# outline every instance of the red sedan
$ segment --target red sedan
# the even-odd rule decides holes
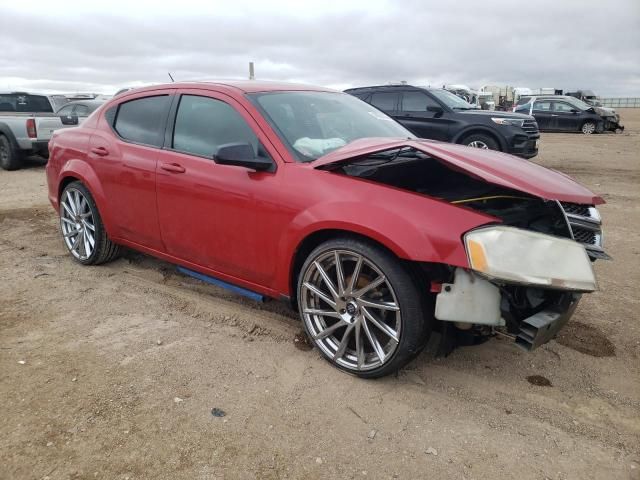
[[[500,329],[527,350],[549,341],[570,317],[582,293],[597,289],[592,260],[605,257],[597,205],[603,200],[564,175],[510,155],[418,139],[382,112],[350,95],[315,87],[250,81],[225,83],[176,83],[128,91],[106,103],[78,127],[54,133],[47,172],[50,201],[59,214],[63,241],[76,262],[92,266],[114,259],[124,245],[265,296],[288,299],[298,309],[309,336],[322,355],[339,368],[363,377],[378,377],[397,370],[420,352],[433,332],[448,344],[475,342]]]

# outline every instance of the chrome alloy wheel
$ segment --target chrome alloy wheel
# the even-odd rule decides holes
[[[95,225],[92,211],[86,198],[78,189],[71,188],[66,190],[61,200],[60,217],[61,228],[64,240],[67,247],[74,257],[80,260],[85,260],[89,258],[95,249]]]
[[[590,122],[586,122],[582,127],[582,129],[581,129],[583,133],[588,135],[594,133],[596,129],[596,125],[594,123]]]
[[[467,145],[470,147],[484,149],[489,149],[488,145],[482,141],[476,140],[471,142]]]
[[[368,259],[356,252],[345,250],[330,250],[316,257],[304,273],[301,288],[301,310],[307,329],[315,343],[325,354],[337,364],[350,370],[359,371],[371,370],[381,366],[391,359],[399,344],[401,332],[401,311],[393,288],[379,268]]]

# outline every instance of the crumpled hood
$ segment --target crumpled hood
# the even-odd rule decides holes
[[[352,142],[341,148],[319,158],[310,164],[314,169],[345,163],[356,158],[388,150],[405,147],[413,148],[426,154],[457,170],[492,184],[533,195],[544,199],[583,204],[603,204],[604,200],[563,173],[543,167],[524,159],[499,152],[434,141],[399,138],[364,138]]]

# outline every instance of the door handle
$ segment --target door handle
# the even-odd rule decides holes
[[[97,155],[101,156],[105,156],[109,154],[108,150],[104,147],[93,147],[92,149],[91,147],[91,152]]]
[[[161,163],[160,168],[166,171],[172,172],[175,173],[183,173],[186,171],[184,167],[176,163]]]
[[[550,115],[553,117],[557,117],[559,115],[555,114]]]

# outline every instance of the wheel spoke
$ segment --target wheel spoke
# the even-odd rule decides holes
[[[77,215],[77,210],[76,212],[75,204],[70,191],[67,191],[66,195],[67,197],[67,203],[69,208],[71,209],[72,215],[73,216]]]
[[[79,255],[79,248],[81,237],[82,236],[78,234],[75,239],[71,249],[74,251],[77,251]],[[76,232],[79,233],[79,232],[80,231]]]
[[[61,217],[61,220],[66,223],[68,224],[75,225],[75,224],[76,223],[71,220],[64,217]]]
[[[322,277],[330,292],[335,301],[339,296],[335,286],[322,266],[318,261],[315,261],[314,264],[316,268]]]
[[[309,290],[330,306],[334,308],[336,307],[336,303],[323,292],[314,285],[308,282],[306,282],[302,285]]]
[[[85,220],[82,221],[82,222],[84,226],[88,229],[92,231],[95,231],[95,226],[89,222]]]
[[[338,360],[338,359],[342,358],[347,348],[351,334],[354,328],[354,323],[347,326],[338,348],[334,355],[334,360]]]
[[[357,321],[355,325],[355,334],[356,348],[357,366],[358,370],[362,370],[364,363],[365,359],[364,350],[362,342],[361,325],[361,321]]]
[[[379,342],[375,336],[370,330],[366,321],[366,320],[362,319],[362,326],[369,341],[373,348],[381,363],[384,363],[386,357],[383,349]]]
[[[382,275],[375,280],[364,287],[354,292],[352,292],[352,296],[356,298],[358,298],[364,295],[364,294],[377,287],[386,281],[386,278]]]
[[[89,241],[86,232],[86,230],[83,230],[82,234],[83,238],[83,241],[85,254],[88,258],[90,256],[91,252],[90,242]]]
[[[353,290],[357,284],[357,281],[360,274],[361,269],[363,262],[363,256],[359,255],[350,280],[347,293],[350,294],[354,291]]]
[[[313,338],[317,340],[325,338],[333,333],[340,328],[345,326],[345,322],[339,321],[323,330],[313,337]]]
[[[95,244],[95,239],[93,235],[90,231],[85,229],[85,231],[84,232],[87,237],[88,240],[91,247],[92,248],[94,248]]]
[[[80,196],[79,192],[75,191],[73,197],[74,197],[75,205],[75,210],[78,215],[82,213],[81,207]]]
[[[337,287],[339,295],[345,295],[345,284],[344,273],[340,259],[337,249],[334,253],[335,260],[335,264],[337,280]]]
[[[357,302],[360,306],[376,308],[377,309],[393,311],[398,311],[399,307],[395,303],[389,302],[379,302],[371,300],[359,298]]]
[[[389,326],[383,322],[379,320],[370,312],[364,307],[362,307],[362,311],[367,319],[380,330],[387,335],[393,339],[394,341],[399,342],[399,338],[398,333]]]
[[[328,317],[336,318],[340,319],[341,318],[340,314],[334,311],[315,309],[304,309],[303,312],[305,314],[316,315]]]
[[[80,233],[83,230],[79,229],[75,229],[75,230],[70,231],[64,234],[63,236],[66,238],[68,238]]]

